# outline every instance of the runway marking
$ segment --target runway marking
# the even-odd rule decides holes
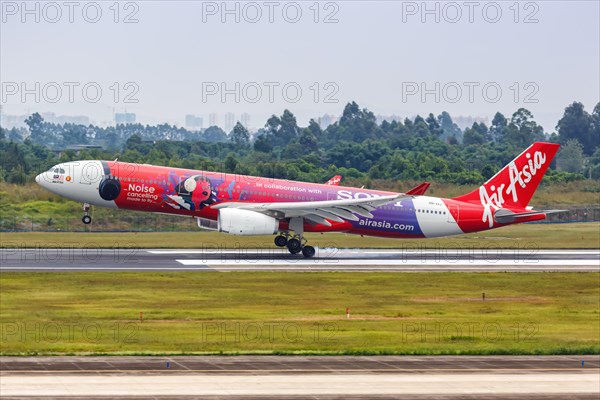
[[[453,267],[466,268],[461,265],[477,266],[506,267],[506,266],[536,268],[535,264],[542,266],[596,266],[600,271],[600,266],[598,260],[536,260],[536,262],[530,262],[519,260],[474,260],[470,261],[462,260],[458,260],[454,263],[447,260],[418,260],[414,259],[400,260],[333,260],[311,259],[296,259],[280,260],[276,259],[264,260],[205,260],[183,259],[174,260],[186,266],[198,265],[225,266],[258,266],[267,264],[271,266],[283,266],[293,264],[297,266],[315,266],[321,264],[325,267],[335,268],[337,266],[343,267],[354,266],[368,267],[373,266],[422,266]]]
[[[539,372],[570,372],[587,373],[600,372],[600,368],[596,367],[592,368],[583,368],[579,367],[577,368],[398,368],[376,369],[332,369],[328,368],[318,369],[211,369],[175,369],[171,368],[153,369],[122,369],[78,370],[8,370],[4,369],[0,371],[0,376],[5,373],[16,374],[24,374],[41,373],[45,374],[54,373],[58,374],[63,373],[78,373],[82,374],[89,373],[133,373],[166,372],[175,374],[186,373],[213,373],[217,374],[240,373],[267,373],[271,374],[276,373],[280,374],[293,373],[370,373],[385,372],[383,373],[396,372],[404,373],[411,372],[420,373],[425,372],[434,374],[438,371],[442,372],[463,372],[467,373],[478,372],[522,372],[526,371]]]
[[[316,248],[317,252],[326,252],[336,251],[340,252],[337,256],[347,253],[356,254],[379,254],[383,253],[387,255],[414,255],[416,251],[420,254],[431,255],[447,254],[462,255],[476,255],[488,256],[492,253],[503,253],[507,254],[521,253],[525,253],[531,256],[540,255],[566,255],[570,254],[577,255],[598,255],[600,258],[600,250],[558,250],[520,249],[500,248],[478,249],[447,249],[443,248],[437,249],[429,249],[409,248],[400,250],[396,249],[351,249],[329,248]],[[287,250],[278,248],[250,249],[241,248],[235,249],[205,248],[207,249],[182,249],[146,250],[147,253],[159,255],[186,254],[204,254],[208,255],[225,254],[248,254],[259,255],[267,253],[289,254]]]
[[[42,271],[46,270],[51,271],[163,271],[202,271],[206,272],[233,271],[276,271],[322,272],[331,271],[356,272],[441,272],[465,271],[482,272],[502,272],[506,271],[517,272],[533,272],[540,271],[563,272],[600,272],[600,267],[581,267],[577,266],[569,267],[498,267],[489,266],[491,267],[483,269],[480,267],[456,267],[452,266],[436,268],[428,267],[411,266],[397,267],[367,267],[321,266],[311,266],[311,265],[292,267],[270,266],[262,266],[250,265],[234,267],[213,265],[199,265],[201,266],[179,267],[172,267],[168,266],[160,267],[70,267],[38,266],[0,267],[0,271]]]

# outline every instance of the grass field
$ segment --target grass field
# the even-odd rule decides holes
[[[363,273],[283,273],[276,272],[208,273],[1,273],[0,278],[0,354],[233,354],[241,353],[388,354],[600,354],[600,273],[421,273],[415,274]],[[345,318],[346,308],[350,309],[350,319]]]
[[[506,227],[490,231],[439,239],[401,240],[332,233],[305,235],[312,245],[321,247],[348,248],[404,248],[408,249],[431,248],[519,248],[523,249],[542,248],[573,249],[600,249],[600,223],[573,223],[571,224],[524,224]],[[74,232],[32,232],[0,233],[0,246],[5,248],[10,247],[53,247],[146,248],[273,248],[273,236],[261,236],[241,237],[212,232],[199,232],[170,232],[108,233]]]

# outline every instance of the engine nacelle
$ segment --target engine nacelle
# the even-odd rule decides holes
[[[230,208],[219,209],[218,222],[218,231],[236,235],[262,235],[273,234],[278,231],[279,223],[275,218],[256,212],[247,210]]]

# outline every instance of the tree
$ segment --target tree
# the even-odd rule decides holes
[[[204,131],[202,135],[203,140],[207,142],[215,143],[220,142],[226,142],[227,140],[227,135],[220,127],[216,126],[211,126]]]
[[[559,143],[565,144],[571,139],[577,139],[583,146],[584,152],[590,156],[598,145],[599,136],[594,136],[594,120],[592,116],[585,111],[582,103],[575,102],[565,108],[563,116],[558,122],[556,127],[559,137]],[[596,108],[594,112],[596,113]]]
[[[440,137],[442,135],[443,131],[440,126],[440,125],[437,120],[432,113],[430,113],[426,119],[426,123],[427,123],[430,134],[436,137]]]
[[[492,123],[490,127],[489,132],[493,141],[497,143],[502,142],[507,129],[508,121],[501,112],[497,112],[493,118]]]
[[[265,127],[266,135],[266,139],[270,142],[273,147],[285,147],[296,139],[298,138],[300,130],[295,117],[287,108],[280,117],[273,115],[268,119]]]
[[[240,146],[247,145],[250,140],[250,134],[248,130],[239,122],[237,122],[233,129],[231,134],[230,139],[235,145]]]
[[[300,145],[301,145],[303,149],[305,154],[314,152],[318,152],[318,141],[316,136],[312,132],[309,128],[305,128],[302,132],[298,141]]]
[[[584,155],[583,146],[575,139],[570,139],[561,148],[557,156],[557,169],[563,171],[574,173],[578,173],[582,171],[584,163]]]
[[[270,153],[273,149],[273,145],[272,144],[269,140],[267,133],[257,136],[253,147],[255,151],[266,153]]]
[[[235,172],[235,170],[238,164],[235,153],[229,153],[226,157],[224,161],[224,167],[227,172],[231,172],[231,173]]]
[[[441,137],[448,139],[452,137],[456,138],[460,138],[462,136],[462,132],[460,128],[453,121],[449,113],[444,111],[437,117],[441,130],[442,128],[442,133]]]
[[[471,128],[466,129],[463,135],[463,146],[476,145],[480,145],[486,142],[487,131],[487,127],[483,123],[479,124],[476,122],[474,122]]]
[[[502,142],[517,148],[524,148],[528,146],[536,140],[544,140],[543,128],[534,121],[532,113],[528,110],[524,108],[519,108],[512,116],[509,124],[507,127],[506,132],[502,137]]]
[[[596,149],[600,148],[600,101],[595,107],[592,114],[592,118],[591,137],[594,142],[593,145],[595,150]]]

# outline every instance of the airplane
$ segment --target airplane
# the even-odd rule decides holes
[[[553,143],[535,142],[489,180],[472,192],[453,198],[438,198],[423,195],[430,183],[425,182],[410,191],[403,193],[249,176],[112,161],[77,161],[61,163],[38,175],[35,181],[49,191],[72,200],[83,203],[83,224],[90,224],[89,206],[95,206],[196,217],[198,227],[236,235],[276,235],[274,242],[277,247],[286,247],[291,254],[301,254],[308,258],[315,256],[315,248],[307,243],[304,232],[340,232],[363,235],[397,238],[427,238],[449,236],[482,231],[519,223],[543,220],[549,214],[564,211],[560,210],[535,210],[527,205],[560,146]]]
[[[406,192],[406,194],[411,195],[424,195],[427,189],[429,188],[430,184],[429,182],[424,182]],[[339,186],[341,182],[342,176],[340,175],[336,175],[330,179],[325,183],[326,185]],[[364,187],[360,188],[363,189]]]

